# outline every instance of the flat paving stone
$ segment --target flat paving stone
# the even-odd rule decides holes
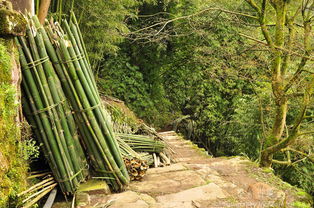
[[[194,203],[198,203],[198,201],[207,201],[225,198],[227,197],[219,186],[214,183],[211,183],[206,185],[198,187],[193,188],[176,193],[160,196],[156,197],[159,206],[163,208],[182,207],[191,207],[195,208],[195,207]]]
[[[188,169],[181,163],[177,163],[169,166],[156,168],[152,168],[148,169],[146,174],[148,175],[153,174],[159,174],[169,172],[179,171],[186,170]]]
[[[149,193],[154,195],[172,193],[191,188],[196,186],[200,186],[206,184],[206,181],[198,174],[194,171],[190,170],[181,170],[183,171],[167,172],[160,174],[148,174],[144,177],[142,181],[134,182],[131,183],[129,188],[132,190],[143,193]]]

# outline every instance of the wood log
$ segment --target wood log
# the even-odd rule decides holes
[[[46,16],[47,18],[48,11],[51,1],[52,0],[42,0],[40,4],[40,5],[38,13],[38,18],[41,24],[44,24],[45,20]]]

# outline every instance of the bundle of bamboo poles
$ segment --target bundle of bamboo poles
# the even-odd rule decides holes
[[[60,80],[63,90],[73,109],[73,115],[82,139],[88,153],[93,169],[99,177],[105,179],[115,192],[122,190],[125,185],[129,183],[129,176],[121,155],[117,141],[113,132],[109,116],[102,105],[88,58],[82,37],[74,14],[72,12],[70,23],[65,20],[62,22],[62,26],[58,23],[47,23],[45,28],[41,26],[36,16],[34,16],[31,21],[37,29],[37,32],[42,38],[49,57]]]
[[[142,135],[122,134],[120,133],[116,135],[118,136],[125,141],[124,142],[137,152],[144,152],[159,153],[163,151],[165,147],[165,145],[161,140],[157,140],[150,136]]]
[[[135,158],[142,159],[140,154],[133,150],[124,140],[117,136],[117,138],[116,136],[118,142],[121,153],[124,159],[125,158]]]
[[[23,79],[22,83],[23,101],[23,108],[26,116],[30,124],[34,127],[34,131],[36,136],[42,144],[43,151],[55,178],[64,193],[73,193],[81,181],[85,180],[87,173],[86,168],[87,164],[83,150],[79,141],[76,126],[69,106],[67,102],[59,80],[49,59],[41,34],[38,34],[32,22],[28,21],[27,36],[16,39],[19,51]]]
[[[122,155],[124,159],[124,162],[126,166],[131,181],[134,180],[141,180],[146,173],[149,167],[147,164],[146,160],[143,159],[140,154],[136,152],[128,145],[124,142],[124,140],[118,137],[117,138],[117,139]]]

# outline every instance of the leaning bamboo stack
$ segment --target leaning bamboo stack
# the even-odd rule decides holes
[[[77,131],[74,120],[67,102],[59,80],[50,61],[41,35],[36,30],[32,21],[28,21],[27,37],[19,37],[16,41],[19,49],[20,61],[22,68],[23,82],[22,80],[23,100],[23,109],[28,120],[34,128],[35,135],[42,145],[43,151],[55,178],[64,193],[74,193],[80,182],[84,181],[87,174],[86,168],[87,164],[83,150],[79,141]]]
[[[40,24],[36,16],[32,18],[38,28],[38,32],[43,38],[44,44],[47,49],[48,55],[52,62],[60,80],[66,96],[71,104],[74,113],[74,117],[84,144],[86,147],[93,169],[99,177],[107,181],[114,191],[121,191],[125,185],[129,183],[130,179],[119,149],[110,121],[109,116],[102,105],[91,68],[87,56],[86,50],[74,15],[73,15],[69,24],[65,19],[61,27],[58,23],[48,23],[44,29]]]

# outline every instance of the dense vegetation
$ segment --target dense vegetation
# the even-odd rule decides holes
[[[291,61],[285,78],[293,74],[298,63],[305,59],[273,50],[240,34],[246,34],[264,42],[265,38],[258,24],[276,25],[276,11],[268,4],[264,8],[268,16],[257,21],[250,17],[264,14],[246,2],[252,1],[176,0],[148,1],[112,0],[106,1],[76,0],[65,3],[62,12],[73,8],[78,15],[93,66],[96,71],[99,86],[104,94],[121,98],[142,119],[159,129],[173,125],[187,137],[206,149],[215,156],[245,155],[253,160],[260,161],[262,149],[276,144],[276,138],[266,136],[272,134],[274,117],[280,108],[272,83],[272,71],[277,55]],[[277,173],[290,183],[300,186],[313,194],[314,186],[313,176],[314,164],[307,156],[313,149],[313,135],[307,134],[295,139],[292,149],[298,151],[278,151],[271,156],[277,161],[287,160],[292,162],[273,165]],[[279,137],[288,138],[293,131],[293,126],[304,100],[298,94],[298,89],[304,89],[311,77],[301,75],[289,95],[289,107],[283,128]],[[282,28],[282,40],[277,43],[305,56],[310,56],[309,51],[300,49],[303,43],[303,28],[296,28],[294,44],[289,45],[289,40],[291,28]],[[302,123],[302,128],[310,132],[313,127],[311,106],[307,106],[305,123]],[[286,15],[298,10],[296,20],[301,23],[305,16],[298,8],[297,3],[292,2]],[[269,34],[277,39],[279,30],[269,25]],[[57,16],[61,9],[56,6],[52,8]],[[303,69],[310,72],[309,66]],[[208,8],[222,8],[209,10]]]

